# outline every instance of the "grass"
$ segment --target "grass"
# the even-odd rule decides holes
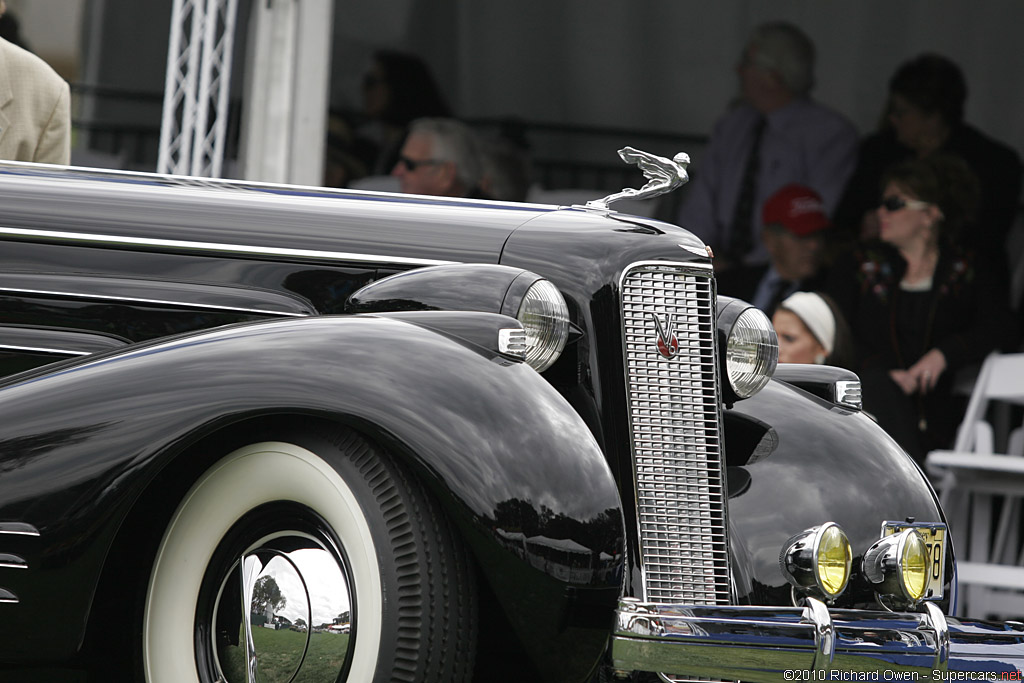
[[[288,630],[276,630],[264,628],[253,628],[253,638],[261,680],[267,683],[287,683],[291,678],[304,645],[307,634]],[[345,634],[313,633],[310,639],[310,645],[300,672],[294,683],[309,683],[336,679],[348,649],[349,636]],[[244,654],[244,647],[230,647],[224,654],[221,664],[228,682],[246,681]]]

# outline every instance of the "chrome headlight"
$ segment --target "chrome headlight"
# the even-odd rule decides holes
[[[385,313],[391,314],[428,311],[472,311],[497,313],[518,319],[525,331],[525,341],[519,330],[507,329],[497,339],[498,352],[522,359],[538,371],[543,371],[552,365],[562,353],[570,335],[568,306],[558,289],[550,282],[531,272],[518,268],[493,264],[449,264],[412,270],[387,277],[367,285],[351,295],[346,303],[345,311],[352,314]]]
[[[873,584],[880,597],[894,599],[901,604],[915,604],[923,598],[928,584],[929,553],[925,540],[917,530],[909,528],[899,533],[884,537],[872,545],[865,553],[863,563],[864,576]]]
[[[569,316],[567,304],[558,289],[548,280],[540,279],[533,283],[526,292],[516,316],[526,332],[527,342],[525,361],[538,372],[542,372],[551,366],[561,354],[568,339],[569,331]]]
[[[808,529],[788,540],[780,554],[780,565],[784,575],[791,584],[807,593],[811,593],[828,600],[832,600],[844,591],[849,579],[852,562],[852,549],[845,532],[832,521],[822,525]]]
[[[724,349],[724,373],[735,398],[739,399],[748,398],[763,389],[774,373],[778,362],[778,340],[772,324],[760,310],[740,300],[727,297],[719,297],[719,314],[718,319],[719,337]],[[726,396],[727,403],[730,397]]]

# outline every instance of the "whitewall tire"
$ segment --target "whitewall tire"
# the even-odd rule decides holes
[[[148,683],[197,683],[222,677],[216,657],[203,655],[207,645],[216,650],[209,634],[217,629],[209,604],[221,605],[219,594],[249,554],[265,548],[283,547],[306,540],[336,561],[339,591],[348,591],[351,608],[351,628],[343,668],[319,676],[326,680],[365,681],[407,680],[426,681],[468,680],[472,669],[471,651],[475,646],[475,592],[464,549],[421,486],[365,440],[349,430],[339,429],[324,433],[292,433],[285,440],[256,442],[228,454],[204,473],[183,498],[166,529],[150,574],[142,628],[142,662]],[[467,596],[449,605],[454,590]],[[223,599],[231,607],[238,601]]]

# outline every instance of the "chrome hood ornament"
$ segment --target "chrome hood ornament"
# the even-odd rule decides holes
[[[606,210],[611,203],[623,199],[648,199],[674,190],[689,180],[686,168],[690,161],[688,154],[680,152],[670,159],[652,154],[627,146],[617,152],[624,162],[636,164],[649,181],[640,189],[626,188],[601,199],[588,201],[585,207]]]

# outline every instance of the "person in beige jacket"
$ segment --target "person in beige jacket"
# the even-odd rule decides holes
[[[70,91],[68,83],[39,57],[5,40],[0,38],[0,159],[59,164],[70,164]],[[4,3],[0,0],[0,15],[4,10]]]

